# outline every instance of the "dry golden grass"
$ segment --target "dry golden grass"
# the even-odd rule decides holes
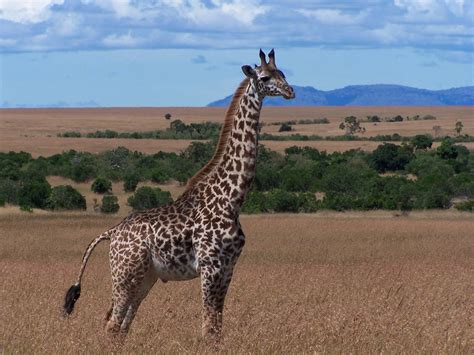
[[[473,323],[474,263],[474,222],[471,215],[447,212],[424,212],[401,218],[385,212],[341,214],[326,212],[312,215],[286,215],[242,216],[242,223],[247,235],[247,243],[236,270],[226,304],[223,339],[218,350],[227,353],[302,353],[474,353]],[[0,284],[0,346],[5,353],[101,353],[112,350],[102,331],[102,318],[110,302],[110,281],[106,242],[100,245],[91,259],[83,281],[83,292],[73,316],[66,321],[59,316],[64,291],[74,281],[84,249],[90,239],[118,221],[117,217],[70,214],[1,215]],[[144,302],[134,323],[122,353],[201,353],[210,350],[200,337],[200,301],[199,280],[186,282],[158,283]]]
[[[223,122],[225,108],[119,108],[95,109],[0,109],[0,151],[30,151],[34,156],[55,154],[71,148],[80,151],[98,152],[115,148],[119,145],[147,153],[152,153],[160,150],[178,152],[188,146],[190,141],[184,140],[154,140],[62,138],[55,137],[59,133],[72,130],[85,133],[97,130],[110,129],[123,132],[163,129],[169,127],[169,122],[163,118],[165,113],[171,113],[174,119],[180,119],[187,123],[211,121]],[[407,116],[432,114],[439,118],[434,121],[408,121],[400,123],[364,123],[367,129],[366,136],[397,133],[404,135],[411,135],[427,133],[433,134],[432,126],[437,125],[442,126],[441,135],[454,134],[455,121],[461,120],[464,124],[463,132],[474,135],[474,107],[278,107],[263,107],[261,120],[266,123],[290,120],[327,117],[331,124],[315,125],[296,125],[293,133],[314,134],[325,136],[339,135],[343,133],[338,127],[343,118],[352,114],[362,119],[369,115],[377,115],[385,117],[398,115]],[[346,150],[360,147],[369,150],[376,146],[378,142],[306,142],[304,143],[329,152]],[[295,142],[265,142],[281,151],[290,146]],[[266,126],[262,131],[277,134],[278,126]],[[469,148],[474,148],[474,144],[468,144]]]

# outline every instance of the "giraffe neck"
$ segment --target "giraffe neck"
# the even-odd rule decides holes
[[[231,131],[229,135],[224,153],[220,161],[215,170],[221,181],[226,181],[223,193],[231,198],[231,204],[239,210],[241,206],[253,180],[255,175],[257,148],[257,141],[258,125],[263,98],[258,92],[253,80],[250,79],[244,93],[240,99],[238,108],[235,114]]]

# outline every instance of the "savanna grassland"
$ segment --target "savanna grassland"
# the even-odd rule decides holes
[[[91,181],[80,183],[57,176],[46,176],[52,186],[69,184],[86,197],[87,211],[63,213],[34,209],[33,213],[21,212],[18,206],[0,207],[0,353],[101,353],[112,351],[127,353],[200,353],[214,351],[235,353],[474,353],[474,219],[472,214],[449,210],[412,211],[408,213],[381,211],[337,213],[320,210],[313,214],[274,214],[244,215],[240,218],[248,239],[236,269],[226,303],[222,343],[215,349],[200,338],[201,303],[199,281],[157,283],[142,305],[123,349],[114,348],[108,341],[102,328],[102,319],[110,303],[110,274],[108,264],[108,241],[99,245],[90,260],[83,282],[82,295],[71,318],[63,319],[60,312],[65,291],[75,279],[85,247],[92,238],[120,221],[131,209],[126,202],[131,193],[123,193],[122,182],[114,182],[113,189],[121,209],[113,216],[93,212],[93,200],[102,198],[90,191]],[[168,112],[185,123],[222,122],[225,108],[117,108],[113,109],[70,109],[0,110],[0,151],[27,151],[35,157],[46,156],[72,149],[97,153],[120,146],[150,154],[160,151],[179,152],[189,146],[190,140],[62,138],[56,135],[66,131],[90,132],[108,129],[124,132],[166,129],[170,123],[162,117]],[[290,120],[328,118],[329,124],[295,125],[293,133],[333,136],[344,134],[338,127],[344,117],[434,115],[437,120],[393,122],[363,123],[366,136],[398,133],[402,135],[433,134],[433,125],[441,126],[441,135],[453,135],[456,121],[464,122],[463,134],[474,135],[473,107],[303,107],[279,108],[263,107],[262,122],[269,123]],[[382,143],[373,141],[263,141],[267,148],[281,152],[291,145],[310,146],[330,152],[359,148],[370,152]],[[157,185],[176,198],[185,188],[176,182]],[[278,125],[265,125],[262,131],[278,135]],[[474,143],[462,143],[472,150]],[[150,180],[139,184],[152,185]]]
[[[70,149],[95,153],[120,146],[150,154],[158,151],[179,152],[189,146],[190,140],[123,139],[75,138],[62,139],[56,135],[68,131],[76,131],[85,133],[108,129],[120,132],[163,130],[169,127],[170,122],[163,117],[167,113],[172,113],[172,120],[179,119],[186,123],[222,122],[226,108],[200,108],[166,107],[164,108],[109,108],[85,109],[0,109],[0,151],[18,151],[22,150],[32,153],[33,157],[51,155]],[[330,136],[340,135],[344,133],[338,126],[345,117],[352,115],[362,119],[369,115],[377,115],[382,118],[395,116],[434,115],[438,119],[416,121],[364,123],[366,130],[363,136],[371,136],[398,133],[403,136],[409,136],[428,133],[433,134],[433,126],[440,126],[439,136],[455,135],[454,127],[457,121],[464,122],[463,134],[474,135],[474,112],[472,107],[302,107],[264,107],[262,111],[261,121],[266,124],[261,132],[279,135],[296,134]],[[306,142],[280,141],[264,141],[265,146],[276,151],[283,152],[285,148],[295,145],[300,146],[309,146],[330,152],[360,148],[372,152],[381,142],[353,141],[310,141]],[[278,133],[279,126],[270,123],[292,120],[324,118],[329,119],[329,124],[296,124],[292,132]],[[462,143],[470,149],[474,149],[474,143]]]
[[[0,284],[0,346],[5,353],[101,353],[113,350],[124,353],[192,353],[219,350],[223,352],[271,352],[284,353],[307,352],[330,353],[472,353],[474,349],[473,318],[474,269],[473,218],[469,213],[435,212],[414,212],[408,217],[397,217],[387,212],[353,213],[321,213],[310,215],[277,215],[243,216],[242,223],[247,235],[247,242],[236,269],[225,307],[223,340],[217,348],[211,348],[200,337],[200,294],[199,281],[157,283],[141,307],[123,349],[113,348],[106,339],[102,327],[102,319],[110,301],[110,280],[107,257],[108,241],[99,245],[91,259],[83,281],[83,292],[72,317],[66,320],[61,317],[60,310],[64,293],[77,274],[84,249],[90,239],[118,221],[118,217],[74,213],[62,214],[46,213],[22,215],[5,213],[1,215]]]

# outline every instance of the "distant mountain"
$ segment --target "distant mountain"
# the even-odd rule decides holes
[[[286,100],[282,98],[265,98],[265,105],[270,106],[383,106],[443,106],[466,105],[474,105],[474,86],[455,88],[444,90],[429,90],[397,85],[376,84],[378,85],[359,85],[349,86],[339,89],[327,91],[318,90],[310,86],[293,86],[296,94],[296,98],[292,100]],[[212,102],[207,105],[211,107],[220,106],[228,106],[233,95],[231,95],[220,100]]]

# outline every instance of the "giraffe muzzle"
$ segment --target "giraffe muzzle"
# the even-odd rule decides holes
[[[284,88],[285,92],[283,96],[286,99],[293,99],[295,98],[295,94],[294,89],[290,86],[285,86]]]

